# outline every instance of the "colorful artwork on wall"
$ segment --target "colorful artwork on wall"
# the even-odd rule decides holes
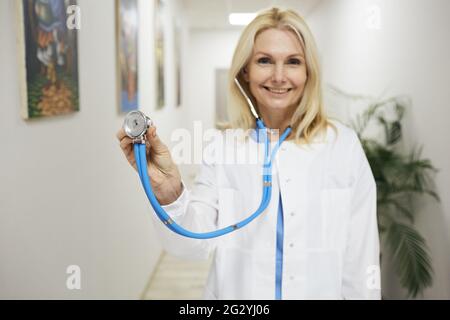
[[[160,109],[164,108],[166,102],[165,99],[165,92],[164,59],[165,55],[164,46],[165,39],[164,38],[164,4],[162,0],[155,0],[155,20],[155,47],[156,69],[156,91],[157,95],[156,108]]]
[[[32,119],[67,114],[79,111],[78,50],[77,28],[71,28],[68,19],[68,7],[77,6],[77,0],[22,0],[17,2],[19,17],[19,52],[22,100],[22,107],[21,114],[26,119]]]
[[[181,50],[182,42],[181,44],[182,35],[182,31],[180,23],[176,19],[174,22],[174,47],[175,53],[174,51],[175,65],[175,84],[176,88],[175,92],[176,96],[176,107],[180,107],[182,103],[182,94],[181,81],[182,77],[181,70],[181,61],[182,59],[181,54]]]
[[[119,111],[123,113],[138,109],[139,98],[138,73],[138,35],[139,29],[138,6],[137,0],[116,0],[117,30],[118,67],[118,72],[119,102]]]

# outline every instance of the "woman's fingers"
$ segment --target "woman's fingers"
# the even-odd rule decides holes
[[[119,141],[120,141],[125,137],[127,136],[123,128],[122,128],[117,132],[116,136]]]
[[[165,144],[161,141],[159,137],[156,133],[156,128],[157,127],[151,126],[147,132],[146,136],[149,142],[152,149],[156,154],[160,154],[164,152],[167,148]]]
[[[151,126],[147,131],[146,135],[147,141],[152,141],[152,139],[156,134],[156,128],[155,126]]]
[[[125,149],[127,147],[132,145],[132,139],[128,137],[125,137],[121,139],[120,143],[120,147],[123,149]]]
[[[120,147],[125,155],[129,163],[135,168],[136,162],[134,155],[134,151],[133,146],[132,139],[128,137],[125,133],[123,129],[121,129],[116,135],[117,138],[120,142]]]
[[[123,152],[124,152],[127,158],[128,159],[133,158],[134,160],[134,150],[132,146],[130,145],[128,146],[124,148],[123,147]]]
[[[152,126],[147,130],[146,137],[146,143],[147,155],[149,155],[150,148],[152,151],[152,161],[149,156],[147,161],[149,164],[154,161],[154,165],[159,168],[166,168],[170,167],[170,154],[166,145],[161,141],[159,137],[156,133],[156,127]],[[136,169],[136,161],[134,153],[134,148],[133,139],[126,135],[126,134],[122,127],[117,133],[116,136],[120,142],[120,146],[128,161]]]

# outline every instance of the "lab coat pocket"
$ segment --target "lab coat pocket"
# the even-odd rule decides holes
[[[325,247],[330,248],[343,248],[345,245],[346,236],[350,214],[351,188],[331,188],[329,189],[323,189],[321,192],[322,218],[323,232],[322,234]]]

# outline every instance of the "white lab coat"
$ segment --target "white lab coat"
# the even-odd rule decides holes
[[[279,194],[281,190],[284,218],[284,234],[282,284],[282,299],[379,299],[379,241],[376,211],[376,185],[368,162],[355,132],[335,121],[338,134],[330,127],[324,136],[316,138],[309,146],[299,146],[290,141],[284,141],[273,163],[273,187],[271,201],[267,209],[259,217],[244,228],[218,238],[206,240],[190,239],[171,233],[154,214],[154,221],[165,250],[174,255],[191,259],[207,259],[210,253],[214,254],[212,267],[209,274],[204,295],[204,299],[275,299],[275,274],[276,232]],[[263,144],[249,138],[246,142],[230,143],[223,138],[226,134],[222,134],[205,149],[205,160],[191,190],[186,188],[175,202],[162,207],[176,222],[189,230],[197,232],[207,232],[232,225],[246,218],[259,207],[262,194],[262,165],[264,150]],[[258,154],[259,163],[249,160],[244,164],[231,163],[222,157],[237,151],[238,155]]]

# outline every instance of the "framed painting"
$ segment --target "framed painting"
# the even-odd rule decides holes
[[[155,26],[155,48],[156,70],[156,93],[157,98],[156,105],[156,109],[160,109],[164,108],[165,104],[165,76],[164,59],[165,55],[164,46],[165,39],[164,38],[164,2],[161,0],[155,0],[154,16]]]
[[[182,35],[181,24],[174,18],[174,44],[175,76],[175,84],[176,90],[175,88],[176,100],[175,98],[176,107],[180,107],[182,103],[181,78],[182,80],[181,68],[181,64],[182,56],[181,58]]]
[[[116,0],[117,39],[118,61],[118,77],[119,111],[123,113],[138,109],[139,93],[138,78],[139,80],[138,69],[138,34],[139,30],[138,5],[137,0]]]
[[[21,113],[24,119],[33,119],[68,114],[79,111],[78,41],[77,36],[77,28],[71,26],[68,22],[68,7],[77,6],[77,0],[18,0],[19,49],[21,92],[22,103]]]

